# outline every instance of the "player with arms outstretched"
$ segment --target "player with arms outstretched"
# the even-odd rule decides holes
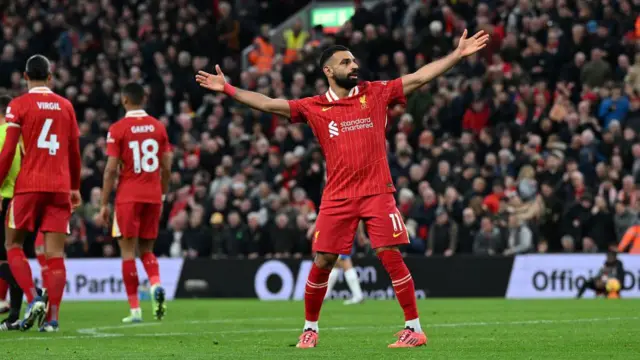
[[[327,288],[328,278],[339,254],[349,254],[359,220],[364,220],[373,247],[389,275],[405,317],[405,329],[398,333],[398,339],[389,347],[414,347],[426,344],[427,339],[420,326],[412,277],[397,246],[410,241],[393,196],[394,188],[387,160],[385,132],[388,106],[405,102],[406,96],[457,64],[463,57],[473,54],[486,46],[489,37],[480,32],[468,39],[466,29],[456,49],[450,54],[421,68],[413,73],[391,81],[365,82],[358,84],[358,66],[352,53],[345,47],[335,46],[325,50],[320,61],[320,65],[329,83],[329,90],[324,94],[298,100],[273,99],[258,93],[238,89],[227,83],[218,66],[215,75],[200,71],[195,78],[203,88],[225,93],[234,99],[255,109],[289,118],[293,123],[307,122],[317,137],[326,159],[327,179],[313,242],[313,246],[316,256],[308,277],[305,292],[305,324],[297,348],[315,348],[318,340],[318,318]]]
[[[165,313],[165,291],[160,284],[159,265],[153,252],[154,242],[157,237],[164,195],[168,188],[172,158],[167,132],[163,124],[143,111],[146,98],[143,86],[131,82],[124,87],[121,96],[122,104],[126,111],[125,117],[110,127],[107,139],[107,164],[105,168],[101,203],[100,218],[103,224],[109,223],[109,198],[114,186],[119,166],[121,166],[114,214],[112,236],[119,239],[122,258],[122,272],[130,308],[130,315],[122,319],[124,323],[141,322],[142,318],[138,295],[139,282],[135,260],[137,247],[151,286],[152,309],[155,318],[161,320]]]
[[[48,86],[52,76],[48,59],[40,54],[28,58],[24,75],[29,89],[28,93],[13,99],[7,108],[6,115],[8,126],[5,144],[0,155],[0,181],[5,179],[10,168],[19,140],[24,153],[21,169],[16,181],[14,196],[9,206],[6,223],[6,245],[8,261],[13,275],[30,302],[20,327],[25,331],[38,321],[42,331],[57,331],[59,310],[66,282],[66,270],[64,260],[64,248],[72,210],[82,204],[79,191],[81,163],[79,144],[79,131],[74,110],[68,100],[52,92]],[[44,234],[48,280],[49,310],[46,314],[46,323],[42,323],[47,308],[46,298],[39,294],[34,284],[31,269],[22,249],[26,234],[33,233],[37,225]]]

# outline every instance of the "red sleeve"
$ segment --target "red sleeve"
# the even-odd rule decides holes
[[[402,78],[398,78],[390,81],[378,81],[370,83],[375,87],[379,88],[382,93],[382,97],[388,106],[398,105],[396,104],[405,105],[406,103],[406,97],[404,93],[402,82]]]
[[[290,123],[302,123],[307,121],[306,112],[306,108],[305,99],[301,99],[299,100],[289,100],[288,103],[290,107]]]
[[[120,158],[120,140],[116,128],[112,125],[109,130],[106,141],[107,145],[107,155],[116,158]]]
[[[12,164],[14,158],[17,145],[20,137],[21,131],[19,127],[20,126],[9,124],[7,131],[4,145],[0,154],[0,183],[4,182]]]
[[[70,180],[71,190],[79,190],[80,186],[81,170],[81,160],[79,139],[79,135],[80,135],[76,117],[73,107],[69,104],[70,114],[72,119],[71,123],[71,131],[69,139],[69,160]]]
[[[18,125],[22,125],[22,119],[21,108],[20,108],[18,100],[14,99],[9,104],[6,109],[5,117],[7,122],[9,123],[13,123]]]

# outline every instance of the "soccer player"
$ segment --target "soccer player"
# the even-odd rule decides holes
[[[7,262],[7,254],[4,248],[5,236],[4,226],[0,229],[2,245],[0,248],[0,277],[10,290],[10,304],[6,311],[9,312],[9,316],[0,323],[0,331],[19,330],[19,317],[22,304],[23,292],[13,276]],[[14,193],[15,182],[20,169],[21,153],[16,151],[9,173],[7,177],[0,187],[0,195],[2,198],[0,205],[0,221],[4,224],[9,203],[13,197]],[[4,145],[8,126],[6,122],[5,115],[6,110],[12,99],[8,96],[2,96],[0,99],[0,148]],[[3,301],[6,297],[6,291],[2,298]]]
[[[332,269],[328,279],[328,285],[325,297],[325,299],[329,297],[334,286],[339,276],[341,270],[343,270],[345,280],[350,290],[352,295],[351,299],[345,300],[344,305],[351,305],[363,303],[364,299],[358,275],[351,259],[351,255],[339,255],[338,260],[334,268]],[[361,221],[358,227],[358,236],[362,238],[365,236],[364,227],[364,223]],[[354,251],[355,249],[355,240],[354,242]]]
[[[151,286],[152,311],[156,319],[161,320],[166,312],[165,299],[165,291],[160,284],[159,265],[153,252],[154,242],[157,237],[164,196],[168,188],[172,158],[167,132],[163,124],[143,111],[146,100],[144,88],[136,83],[130,83],[123,88],[121,96],[122,104],[126,111],[125,117],[110,127],[107,139],[107,164],[105,168],[101,203],[100,220],[106,225],[109,221],[109,198],[114,186],[120,164],[121,165],[119,181],[116,196],[112,235],[119,240],[122,257],[122,272],[130,308],[130,315],[121,320],[125,323],[138,322],[142,321],[142,313],[139,305],[138,290],[139,283],[135,260],[137,247]]]
[[[365,82],[358,84],[358,66],[352,53],[344,46],[333,46],[323,52],[319,63],[329,83],[329,90],[324,94],[298,100],[273,99],[258,93],[238,89],[228,84],[218,65],[215,75],[200,71],[195,79],[203,88],[224,93],[236,100],[258,110],[289,118],[294,123],[306,121],[317,137],[326,159],[327,179],[313,242],[316,255],[308,277],[305,293],[305,324],[297,348],[314,348],[318,341],[318,318],[326,291],[329,276],[339,254],[349,254],[359,220],[365,221],[372,245],[391,279],[398,300],[404,312],[405,327],[391,347],[414,347],[426,344],[427,339],[419,323],[413,280],[397,246],[410,241],[393,196],[394,188],[387,160],[385,132],[388,106],[406,102],[406,96],[457,64],[461,59],[478,51],[486,46],[489,37],[481,31],[469,39],[465,30],[456,49],[450,54],[421,68],[415,72],[391,81]]]
[[[6,224],[6,244],[8,261],[13,275],[25,294],[29,304],[21,325],[22,330],[30,329],[37,320],[40,325],[44,320],[47,304],[47,296],[38,292],[33,281],[32,272],[23,250],[23,245],[26,235],[35,231],[38,222],[40,231],[44,232],[48,278],[49,320],[40,327],[44,331],[57,331],[59,310],[66,282],[66,270],[64,260],[64,249],[71,212],[81,204],[81,197],[79,192],[81,163],[79,144],[79,131],[74,110],[68,100],[52,92],[48,86],[52,76],[48,59],[40,54],[28,58],[24,75],[29,89],[28,93],[13,99],[7,108],[6,115],[8,126],[5,144],[0,155],[0,179],[4,180],[7,176],[20,139],[24,155],[20,172],[16,181],[14,197],[9,206]]]

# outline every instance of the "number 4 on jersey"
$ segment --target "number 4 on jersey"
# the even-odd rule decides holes
[[[47,118],[44,123],[38,138],[37,147],[43,149],[48,149],[50,155],[56,155],[57,151],[60,147],[56,134],[50,134],[51,126],[53,122],[53,119]]]

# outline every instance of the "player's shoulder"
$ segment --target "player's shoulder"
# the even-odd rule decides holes
[[[362,86],[364,91],[365,90],[380,90],[388,87],[392,85],[396,82],[397,82],[399,78],[397,79],[389,80],[369,81],[365,81],[358,86]]]
[[[324,94],[322,95],[316,95],[305,97],[298,99],[294,99],[288,101],[293,102],[307,106],[311,106],[318,105],[318,106],[322,103]]]

